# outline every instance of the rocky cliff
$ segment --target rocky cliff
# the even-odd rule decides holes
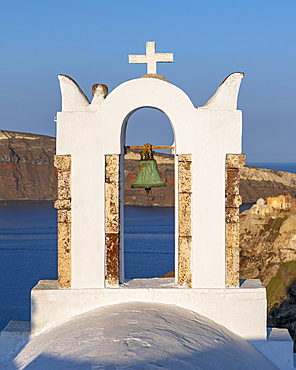
[[[272,327],[283,327],[288,328],[295,342],[296,338],[296,208],[295,206],[288,210],[276,210],[265,212],[264,206],[253,206],[254,210],[245,211],[240,216],[240,278],[245,279],[260,279],[266,288],[268,305],[268,325]]]
[[[13,132],[0,130],[0,200],[51,200],[56,199],[57,189],[57,178],[55,169],[53,165],[53,157],[55,153],[55,138],[47,136],[22,133]]]
[[[170,206],[174,205],[174,159],[173,155],[167,154],[156,154],[155,158],[157,162],[160,175],[162,179],[166,184],[167,188],[152,189],[151,194],[148,199],[143,189],[131,189],[131,185],[136,178],[138,162],[140,158],[139,154],[131,150],[125,157],[125,182],[124,186],[125,192],[125,204],[136,206],[140,205],[145,206],[153,205],[156,206]],[[280,171],[248,166],[244,166],[241,171],[240,182],[240,193],[244,203],[254,203],[260,198],[265,198],[273,196],[277,196],[287,190],[292,196],[296,198],[296,174]]]
[[[286,172],[255,167],[247,166],[243,166],[240,177],[240,193],[242,197],[244,203],[252,203],[256,202],[260,198],[264,198],[277,196],[283,193],[286,189],[292,196],[292,197],[296,198],[296,174]]]
[[[271,279],[277,272],[280,265],[284,262],[288,262],[296,259],[296,207],[285,211],[275,210],[273,212],[266,214],[261,223],[258,222],[258,213],[252,215],[250,210],[243,212],[240,216],[240,278],[260,279],[264,286],[268,286]],[[270,306],[278,300],[275,296],[269,296],[269,303]],[[244,221],[247,216],[251,227],[249,229]]]
[[[0,200],[53,200],[57,198],[57,183],[56,170],[53,165],[53,157],[55,153],[55,138],[47,136],[13,132],[0,130]],[[166,184],[166,188],[156,188],[152,189],[148,198],[143,189],[131,189],[131,185],[136,178],[138,169],[139,153],[135,151],[129,151],[125,156],[124,184],[125,196],[125,204],[133,206],[174,206],[174,156],[169,154],[155,154],[159,172],[162,179]],[[240,190],[244,203],[254,203],[259,197],[277,196],[285,190],[289,191],[296,198],[296,174],[253,167],[245,166],[241,172]]]

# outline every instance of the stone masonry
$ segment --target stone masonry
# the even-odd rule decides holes
[[[185,285],[191,288],[192,284],[192,219],[191,202],[192,190],[191,186],[192,182],[192,160],[190,154],[178,155],[178,209],[179,223],[178,227],[179,231],[178,246],[178,285]]]
[[[226,212],[225,216],[226,220],[225,230],[226,236],[226,287],[239,287],[239,207],[242,202],[241,196],[239,194],[239,186],[240,170],[243,166],[245,162],[245,154],[227,154],[226,157]]]
[[[71,288],[71,155],[56,155],[54,158],[54,164],[58,171],[58,198],[55,202],[54,206],[58,211],[58,282],[60,288]]]
[[[106,245],[105,258],[105,280],[107,285],[115,286],[119,284],[119,211],[119,155],[106,155],[105,158],[105,241]]]

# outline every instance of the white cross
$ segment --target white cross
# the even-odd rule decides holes
[[[159,62],[173,62],[173,53],[155,53],[155,42],[147,42],[146,45],[146,55],[129,55],[129,63],[147,63],[147,74],[156,74],[156,63]]]

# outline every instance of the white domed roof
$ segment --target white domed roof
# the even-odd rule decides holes
[[[164,304],[129,302],[100,308],[78,316],[43,333],[34,338],[22,349],[13,362],[9,361],[3,365],[6,370],[11,369],[92,369],[96,368],[105,369],[206,369],[246,369],[259,370],[277,369],[277,367],[245,340],[222,326],[203,316],[176,306]]]

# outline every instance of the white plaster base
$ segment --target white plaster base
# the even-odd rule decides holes
[[[255,347],[271,361],[277,365],[280,370],[285,370],[294,369],[293,358],[293,341],[287,329],[272,328],[268,328],[267,332],[268,332],[267,340],[263,341],[250,341]]]
[[[0,342],[0,364],[2,364],[5,360],[11,356],[15,356],[18,350],[20,350],[25,344],[29,342],[30,338],[31,323],[28,321],[10,321],[6,327],[1,331]]]
[[[151,302],[171,304],[194,311],[211,319],[244,338],[248,340],[266,340],[266,298],[265,289],[259,280],[246,280],[240,288],[224,289],[194,289],[177,287],[174,282],[174,278],[161,279],[156,277],[155,279],[136,279],[115,288],[93,289],[59,289],[56,281],[40,281],[33,289],[31,293],[31,308],[32,334],[36,335],[75,316],[102,306],[125,302]]]

